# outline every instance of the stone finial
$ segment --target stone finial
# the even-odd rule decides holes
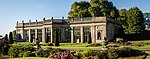
[[[18,20],[17,23],[18,25]]]
[[[44,22],[46,18],[44,16],[43,20]]]
[[[36,23],[37,25],[38,21],[36,18]]]
[[[24,21],[21,22],[24,23]]]
[[[53,16],[51,19],[53,20]]]
[[[29,23],[31,23],[31,20],[29,20]]]
[[[61,18],[64,19],[64,17]]]

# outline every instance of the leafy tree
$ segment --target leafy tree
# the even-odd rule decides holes
[[[15,30],[11,33],[13,33],[13,40],[16,40],[16,30]]]
[[[127,19],[126,15],[127,11],[126,9],[120,9],[119,12],[119,17],[116,19],[121,22],[119,23],[121,23],[123,28],[126,33],[127,31]]]
[[[55,46],[59,46],[59,37],[58,33],[59,33],[57,29],[55,32],[54,30],[54,44]]]
[[[113,3],[108,1],[109,0],[91,0],[90,3],[91,6],[90,6],[88,10],[89,10],[90,14],[93,16],[111,16],[113,18],[117,18],[118,16],[118,11],[114,5],[113,7]]]
[[[89,2],[81,1],[79,2],[75,2],[71,5],[71,9],[68,14],[69,15],[68,18],[77,18],[86,17],[90,17],[91,16],[88,10],[89,6],[90,8],[90,3]]]
[[[8,35],[6,34],[4,38],[5,39],[1,39],[3,40],[2,45],[2,51],[1,49],[2,53],[2,54],[7,55],[8,53],[8,51],[10,47],[8,39]]]
[[[127,17],[128,31],[130,33],[138,33],[142,32],[145,28],[144,23],[144,18],[142,13],[139,9],[138,7],[134,7],[130,8],[127,12]]]
[[[11,31],[9,34],[9,43],[12,44],[13,44],[13,35]]]

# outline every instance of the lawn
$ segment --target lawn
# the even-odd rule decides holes
[[[104,46],[92,47],[85,47],[90,44],[84,43],[60,43],[60,46],[56,47],[57,46],[42,46],[42,48],[51,48],[49,47],[54,48],[60,48],[65,49],[74,50],[87,49],[100,49]],[[150,50],[150,46],[148,45],[144,45],[146,46],[128,46],[134,49],[143,50]],[[130,41],[128,42],[134,43],[138,43],[142,42],[146,43],[150,43],[150,40],[139,40],[137,41]],[[35,43],[23,42],[18,42],[16,43],[14,44],[33,44]],[[122,47],[129,47],[127,46],[119,46]]]
[[[85,47],[90,44],[84,43],[60,43],[60,46],[56,47],[58,46],[42,46],[42,48],[51,48],[49,47],[54,48],[59,48],[73,50],[77,50],[90,49],[101,49],[102,47],[103,46],[93,47]]]
[[[143,46],[130,46],[131,48],[141,50],[150,50],[150,45],[147,45]],[[137,41],[130,41],[128,42],[135,43],[139,43],[143,42],[146,43],[150,43],[150,40],[139,40]]]

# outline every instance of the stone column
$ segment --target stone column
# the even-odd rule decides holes
[[[81,39],[81,43],[84,43],[84,36],[83,27],[84,26],[80,27]]]
[[[38,29],[35,29],[35,39],[38,38]]]
[[[51,43],[53,43],[53,39],[54,33],[52,26],[51,28]]]
[[[72,27],[71,34],[71,43],[74,43],[74,27]]]
[[[96,27],[95,26],[91,26],[91,33],[92,43],[96,43]]]
[[[31,29],[28,30],[28,36],[29,34],[28,39],[29,37],[29,42],[31,42]]]
[[[24,28],[24,21],[22,21],[22,25],[21,34],[23,41],[25,39],[25,35]]]
[[[45,43],[46,43],[46,28],[43,28],[42,31],[42,42]]]
[[[61,40],[59,41],[65,41],[65,28],[61,28]]]

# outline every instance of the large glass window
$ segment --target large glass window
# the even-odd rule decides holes
[[[84,27],[84,42],[88,42],[87,41],[89,37],[87,36],[91,36],[91,27]]]
[[[74,27],[74,38],[75,42],[80,42],[81,41],[80,34],[81,36],[80,31],[80,27]]]

